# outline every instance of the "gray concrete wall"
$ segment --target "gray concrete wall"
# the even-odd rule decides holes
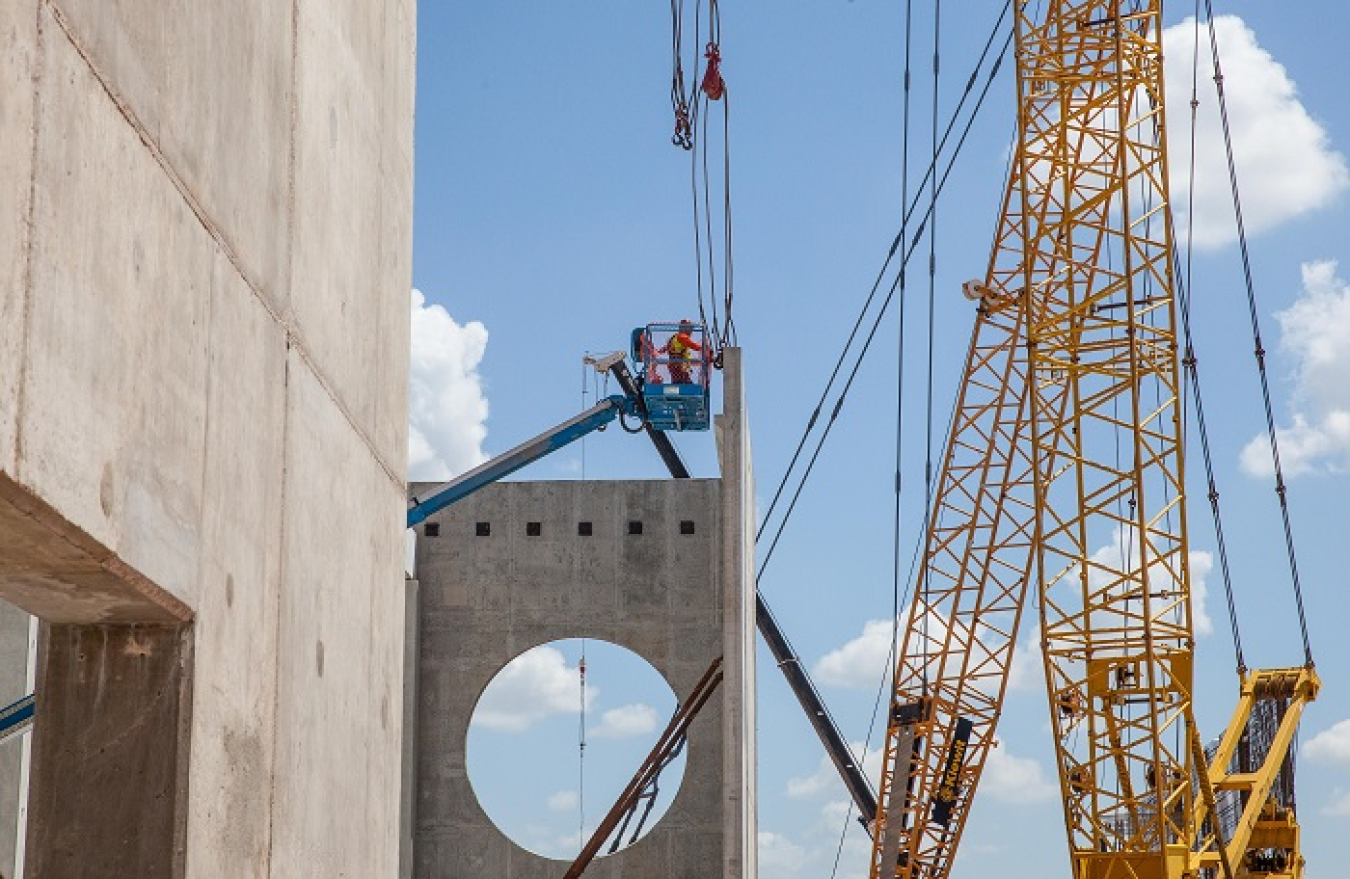
[[[722,649],[720,486],[716,479],[642,482],[504,483],[488,487],[431,519],[441,536],[429,537],[419,528],[417,572],[421,596],[415,874],[422,879],[556,879],[567,867],[519,848],[496,828],[477,802],[467,775],[465,747],[472,710],[489,681],[512,659],[530,648],[561,638],[599,638],[628,648],[655,666],[682,702]],[[731,688],[721,687],[691,726],[684,780],[665,817],[648,835],[626,850],[593,863],[586,874],[601,879],[705,879],[722,875],[724,836],[723,714]],[[592,522],[593,536],[578,535],[578,522]],[[489,523],[491,536],[475,537],[478,522]],[[642,522],[642,535],[628,535],[628,522]],[[541,536],[526,536],[528,522],[539,522]],[[681,521],[693,521],[695,534],[680,534]]]
[[[12,879],[14,872],[21,809],[24,805],[23,765],[24,737],[18,736],[0,745],[0,879]],[[7,602],[0,601],[0,706],[10,704],[28,694],[28,681],[30,616]]]
[[[187,768],[177,779],[186,849],[180,872],[200,877],[393,876],[398,868],[403,619],[403,515],[411,223],[414,0],[318,0],[158,3],[151,0],[8,0],[0,6],[0,453],[0,595],[62,627],[190,626],[191,701],[169,729],[148,714],[127,728],[187,745]],[[153,790],[129,782],[116,808],[131,809]],[[87,690],[54,686],[41,700],[86,699]],[[81,866],[42,875],[105,875],[91,856]],[[30,824],[30,843],[48,838]]]
[[[725,351],[723,413],[716,419],[722,478],[633,482],[496,483],[430,518],[436,536],[417,528],[416,569],[419,598],[415,733],[417,796],[414,806],[414,875],[426,879],[557,879],[567,867],[519,848],[498,830],[477,802],[467,775],[466,741],[473,708],[492,678],[513,658],[539,644],[565,638],[600,638],[628,648],[655,666],[683,702],[715,657],[723,657],[724,681],[692,726],[684,780],[666,815],[648,835],[618,854],[593,862],[585,874],[600,879],[750,879],[757,876],[753,475],[739,349]],[[578,533],[581,522],[592,523],[589,537]],[[641,534],[630,534],[629,522],[642,522]],[[539,535],[527,534],[528,523],[538,523]],[[412,486],[413,494],[424,494],[428,486]]]
[[[722,477],[720,491],[722,543],[720,578],[724,585],[722,619],[726,685],[730,690],[724,719],[724,738],[741,746],[725,749],[723,773],[728,782],[724,788],[724,877],[757,877],[757,721],[755,539],[756,530],[754,478],[741,349],[729,348],[723,350],[723,412],[717,415],[715,424]]]

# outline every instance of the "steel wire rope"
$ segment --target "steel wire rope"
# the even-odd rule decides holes
[[[699,54],[695,50],[693,67],[690,82],[694,97],[692,104],[688,104],[689,138],[682,146],[690,153],[690,182],[693,212],[692,217],[694,234],[696,283],[700,323],[707,327],[709,323],[704,302],[705,282],[703,260],[703,213],[700,208],[701,184],[706,187],[706,173],[700,178],[699,169],[698,147],[702,146],[700,134],[700,91],[698,87],[700,67]],[[696,0],[694,11],[694,41],[696,48],[701,41],[701,32],[702,0]],[[682,34],[683,0],[680,0],[678,13],[682,23],[675,29],[678,35],[675,50],[676,58],[683,58]],[[709,227],[708,237],[709,255],[708,282],[712,287],[712,302],[715,306],[715,278],[712,267],[711,232]],[[717,337],[717,313],[714,307],[711,326],[713,337]],[[682,65],[677,63],[676,70],[682,73]],[[683,94],[684,88],[682,82],[680,89]]]
[[[1199,381],[1198,364],[1190,323],[1193,276],[1194,200],[1199,97],[1198,84],[1200,33],[1200,0],[1195,0],[1190,111],[1186,254],[1184,266],[1176,265],[1174,272],[1179,280],[1178,291],[1184,343],[1182,364],[1191,393],[1207,482],[1207,494],[1216,536],[1216,543],[1238,673],[1243,675],[1247,669],[1242,647],[1239,620],[1220,507],[1212,453]],[[1174,263],[1181,262],[1174,246]],[[1183,433],[1190,419],[1182,418]]]
[[[881,703],[888,689],[894,692],[894,679],[898,662],[899,616],[902,601],[900,571],[902,511],[901,505],[904,402],[906,284],[903,268],[897,277],[902,305],[897,310],[897,369],[895,422],[894,497],[892,547],[892,589],[891,634],[886,658],[882,664],[881,672],[860,764],[864,763],[870,750]],[[902,209],[909,203],[909,153],[911,110],[912,0],[906,0],[904,25],[905,35],[902,87],[901,202]],[[843,819],[830,878],[835,879],[853,812],[853,804],[850,799]],[[922,542],[921,536],[914,549],[911,561],[911,576]],[[904,223],[903,217],[900,237],[905,237],[906,229]]]
[[[850,371],[847,380],[836,401],[829,418],[793,494],[787,509],[778,523],[778,528],[756,576],[757,583],[768,565],[805,485],[853,384],[885,314],[897,291],[898,277],[891,284]],[[938,181],[936,192],[940,194],[949,178],[956,160],[972,129],[974,120],[986,96],[1000,65],[996,62],[991,71],[974,109],[958,141],[953,155]],[[905,270],[914,252],[921,242],[928,215],[926,210],[921,221],[902,257],[900,269]],[[757,535],[757,544],[762,537],[769,520],[767,515]],[[999,62],[1013,39],[1011,32],[1005,41]],[[847,357],[841,357],[841,362],[835,366],[837,372]],[[783,490],[781,485],[775,496],[775,502]],[[805,444],[809,435],[802,438],[801,445]],[[784,484],[788,481],[785,473]]]
[[[888,691],[893,691],[895,669],[898,664],[898,637],[892,637],[886,658],[881,667],[881,675],[862,753],[859,757],[859,766],[862,766],[871,750],[871,743],[876,727],[883,698]],[[920,555],[926,539],[926,533],[921,532],[916,538],[911,555],[909,571],[904,581],[908,584],[900,603],[907,603],[914,584]],[[831,874],[831,879],[836,876],[845,836],[851,822],[854,803],[850,800],[847,807],[833,868]],[[956,408],[953,404],[952,416],[949,422],[949,432],[954,427]]]
[[[903,452],[905,353],[906,348],[905,321],[907,300],[905,271],[901,270],[898,277],[901,305],[897,312],[897,383],[895,425],[895,463],[893,491],[894,495],[892,548],[892,645],[898,640],[901,584],[900,573],[902,515],[902,480]],[[904,25],[905,35],[902,112],[901,177],[901,207],[905,207],[909,201],[909,158],[911,107],[912,32],[913,0],[906,0]],[[907,229],[902,218],[901,237],[905,236]]]
[[[924,510],[930,510],[933,499],[933,414],[936,278],[937,202],[938,192],[935,179],[930,178],[929,185],[930,198],[928,212],[928,272],[927,351],[925,413],[925,466],[924,473],[925,495]],[[931,163],[936,165],[939,157],[938,123],[939,119],[940,73],[941,0],[934,0],[933,7],[932,81],[931,102]],[[922,577],[924,611],[921,624],[925,655],[930,646],[930,617],[928,595],[929,579]],[[922,668],[923,692],[927,694],[929,663],[925,661]]]
[[[691,164],[691,183],[695,252],[696,281],[700,321],[711,329],[711,336],[717,349],[736,344],[736,332],[732,315],[734,263],[732,253],[733,239],[732,230],[729,89],[713,99],[699,87],[701,65],[696,50],[691,81],[694,97],[689,109]],[[722,133],[722,311],[717,310],[717,257],[713,233],[712,189],[707,132],[708,100],[718,100],[723,103]],[[720,10],[717,0],[709,0],[708,54],[710,59],[720,41]],[[695,4],[695,45],[702,43],[701,27],[703,7],[701,1]],[[704,297],[705,276],[708,300],[712,307],[712,319],[709,323]],[[682,0],[679,9],[672,7],[672,15],[682,15]],[[683,48],[677,45],[675,55],[682,56]],[[674,29],[682,36],[681,26]],[[677,62],[676,71],[683,67]]]
[[[920,198],[916,197],[909,202],[902,216],[900,229],[890,245],[889,250],[843,346],[780,482],[765,512],[756,536],[757,541],[762,538],[812,432],[818,424],[824,407],[881,287],[896,253],[903,242]],[[1005,2],[966,85],[961,98],[951,115],[941,142],[940,151],[944,149],[957,123],[1011,6],[1011,2]],[[976,104],[961,136],[947,172],[955,161],[994,79],[1000,69],[1012,37],[1010,33],[989,72]],[[936,165],[930,162],[919,185],[921,191],[936,170]],[[905,266],[901,266],[898,278],[905,277]],[[922,234],[922,225],[914,238]]]
[[[1248,308],[1253,337],[1254,349],[1275,478],[1275,486],[1282,522],[1292,586],[1307,667],[1314,666],[1287,497],[1287,487],[1283,475],[1265,360],[1265,352],[1260,331],[1259,314],[1242,209],[1239,183],[1234,155],[1217,35],[1213,17],[1212,0],[1205,0],[1208,30],[1229,181],[1233,204]]]
[[[584,847],[586,843],[585,824],[585,760],[586,736],[586,638],[581,640],[581,651],[578,668],[579,676],[579,692],[580,696],[578,733],[579,741],[578,796],[579,846]]]

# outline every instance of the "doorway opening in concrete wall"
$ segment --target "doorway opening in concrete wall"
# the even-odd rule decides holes
[[[662,675],[636,653],[602,640],[572,638],[555,641],[528,650],[511,661],[488,684],[474,709],[467,739],[467,775],[484,812],[508,838],[526,850],[548,858],[571,861],[584,846],[657,741],[678,706],[676,696]],[[621,839],[619,851],[639,840],[658,824],[679,791],[686,763],[683,751],[662,771],[652,808],[638,832],[647,804],[640,804]],[[602,855],[609,852],[617,832],[604,843]]]

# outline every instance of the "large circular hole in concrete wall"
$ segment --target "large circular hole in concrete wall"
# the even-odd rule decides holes
[[[478,801],[497,827],[520,847],[545,857],[571,861],[582,848],[644,761],[678,707],[677,698],[661,674],[637,654],[606,641],[567,639],[543,644],[516,657],[493,678],[476,704],[467,739],[467,773]],[[656,826],[679,790],[686,764],[683,751],[661,774],[654,806],[637,839]],[[631,845],[643,805],[634,817],[619,850]],[[585,661],[584,707],[581,668],[583,654]],[[611,835],[600,852],[606,854],[614,840]]]

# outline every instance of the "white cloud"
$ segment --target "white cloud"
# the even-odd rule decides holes
[[[1030,630],[1023,642],[1015,648],[1008,676],[1008,691],[1016,691],[1043,688],[1045,679],[1039,619],[1031,619]],[[1035,616],[1035,607],[1028,607],[1024,612],[1024,621]]]
[[[1006,637],[983,625],[972,631],[966,623],[954,624],[939,610],[931,608],[925,612],[917,613],[909,648],[911,657],[925,656],[929,676],[952,680],[961,675],[971,687],[990,695],[996,691],[1001,679],[997,672],[1006,660],[1006,655],[995,661],[995,652],[1007,647]],[[864,624],[862,634],[822,657],[813,667],[812,673],[819,682],[835,686],[857,689],[875,689],[879,683],[889,684],[895,661],[891,646],[892,624],[886,620],[872,620]],[[950,655],[943,652],[948,643],[952,646]]]
[[[409,481],[442,481],[486,461],[482,446],[487,433],[488,406],[478,368],[485,353],[489,333],[479,321],[459,325],[441,305],[428,304],[419,289],[411,290],[411,347],[409,401]]]
[[[893,624],[888,620],[873,620],[865,623],[862,634],[821,658],[811,669],[815,679],[824,684],[841,687],[866,689],[875,688],[885,672],[890,670],[891,643]]]
[[[1339,722],[1315,735],[1304,747],[1304,753],[1308,759],[1318,762],[1338,765],[1344,768],[1350,769],[1350,718]]]
[[[1215,17],[1235,161],[1242,193],[1244,221],[1248,234],[1256,234],[1331,203],[1350,183],[1345,157],[1332,149],[1324,128],[1306,111],[1285,68],[1258,44],[1254,32],[1237,16]],[[1237,239],[1216,93],[1214,89],[1206,24],[1201,22],[1194,197],[1194,244],[1201,248],[1219,247]],[[1169,124],[1171,191],[1179,238],[1184,235],[1189,188],[1191,65],[1194,43],[1193,18],[1163,31]]]
[[[1292,423],[1277,430],[1282,466],[1286,476],[1315,473],[1338,473],[1350,470],[1350,383],[1344,379],[1350,371],[1350,285],[1339,275],[1336,261],[1319,261],[1302,265],[1302,294],[1289,309],[1276,313],[1281,329],[1280,350],[1295,363],[1293,375]],[[1241,466],[1250,476],[1269,477],[1273,471],[1268,439],[1264,434],[1254,437],[1241,452]]]
[[[1350,817],[1350,792],[1340,788],[1336,788],[1333,793],[1331,802],[1321,810],[1323,814],[1333,817]]]
[[[783,835],[761,830],[758,834],[758,859],[760,868],[764,875],[790,877],[799,875],[806,859],[806,850]]]
[[[554,714],[579,714],[581,705],[580,676],[577,667],[568,665],[563,654],[554,647],[541,646],[521,654],[501,671],[484,692],[473,714],[472,725],[515,734]],[[598,694],[597,687],[587,686],[586,699],[588,708]]]
[[[550,811],[561,812],[567,812],[576,810],[579,803],[579,796],[576,790],[565,790],[556,792],[547,798],[546,805]]]
[[[1140,564],[1138,539],[1133,533],[1128,541],[1123,538],[1121,529],[1115,528],[1111,542],[1095,551],[1089,561],[1095,566],[1089,570],[1089,581],[1095,590],[1105,587],[1107,574],[1101,569],[1138,571]],[[1208,615],[1207,602],[1208,589],[1207,578],[1214,566],[1213,555],[1206,551],[1191,551],[1188,556],[1193,630],[1197,636],[1211,635],[1214,630],[1212,618]],[[1149,579],[1156,590],[1176,588],[1174,584],[1169,585],[1172,576],[1162,562],[1154,560],[1149,563]]]
[[[824,794],[837,795],[846,790],[837,770],[827,755],[822,755],[814,772],[810,775],[790,777],[787,783],[787,793],[789,797],[798,799],[811,798]],[[882,751],[879,746],[867,751],[866,758],[861,763],[864,776],[874,781],[881,777]],[[857,756],[864,753],[865,748],[862,742],[849,742],[848,746],[856,761]]]
[[[1055,798],[1057,792],[1055,784],[1048,779],[1040,764],[1035,759],[1018,757],[1010,753],[1005,745],[990,749],[981,777],[978,796],[988,796],[1009,804],[1029,804],[1043,802]]]
[[[656,731],[659,721],[658,715],[653,707],[641,703],[633,703],[602,712],[600,724],[588,730],[591,736],[603,738],[619,738],[646,735]]]

